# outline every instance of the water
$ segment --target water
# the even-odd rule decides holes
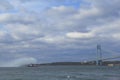
[[[120,67],[107,67],[101,66],[103,67],[89,66],[42,66],[38,68],[34,67],[28,68],[29,67],[25,68],[26,67],[18,68],[0,68],[0,80],[120,80]]]

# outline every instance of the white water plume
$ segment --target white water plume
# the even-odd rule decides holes
[[[35,58],[31,57],[26,57],[22,58],[16,59],[6,63],[2,64],[1,67],[18,67],[23,66],[29,64],[37,63],[37,60]]]

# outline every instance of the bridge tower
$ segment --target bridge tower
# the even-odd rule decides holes
[[[97,47],[97,58],[96,65],[101,66],[102,64],[102,54],[101,45],[98,44]]]

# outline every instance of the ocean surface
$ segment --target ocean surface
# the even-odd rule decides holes
[[[27,67],[11,68],[0,68],[0,80],[120,80],[120,67],[110,67],[100,66],[102,67],[94,66],[42,66],[40,67]]]

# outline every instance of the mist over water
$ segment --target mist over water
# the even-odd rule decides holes
[[[23,58],[19,58],[8,62],[4,63],[1,64],[0,67],[18,67],[29,64],[37,63],[37,60],[35,58],[29,57],[25,57]]]

